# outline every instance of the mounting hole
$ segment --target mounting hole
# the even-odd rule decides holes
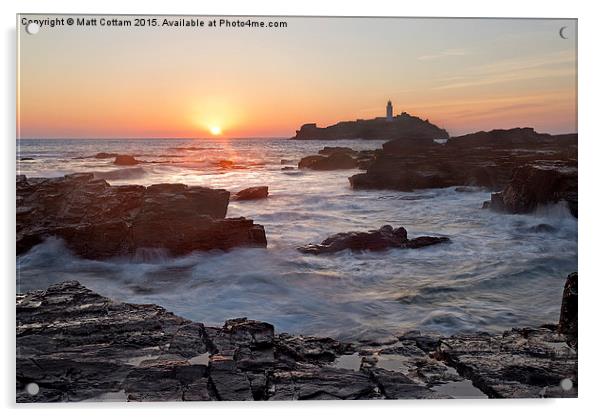
[[[560,383],[560,387],[565,391],[570,391],[573,387],[573,383],[571,379],[567,378],[564,378]]]
[[[28,34],[33,35],[37,34],[40,30],[40,25],[34,22],[30,22],[32,23],[27,24],[25,29]]]
[[[38,394],[40,389],[38,384],[37,384],[33,382],[26,385],[25,389],[28,394],[33,396]]]

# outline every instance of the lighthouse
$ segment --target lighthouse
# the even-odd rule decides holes
[[[393,119],[393,107],[391,101],[389,100],[386,107],[386,120],[388,121],[392,121]]]

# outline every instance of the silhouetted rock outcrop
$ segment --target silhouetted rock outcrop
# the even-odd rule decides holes
[[[358,165],[357,160],[353,157],[346,153],[334,153],[327,156],[315,155],[309,156],[302,158],[298,164],[298,168],[306,168],[316,170],[327,170],[350,169],[355,169]]]
[[[577,167],[577,135],[566,135],[556,136],[540,134],[529,128],[522,128],[478,133],[449,139],[447,143],[441,144],[410,138],[393,140],[383,144],[383,150],[367,168],[367,172],[349,177],[350,185],[356,189],[393,189],[403,191],[412,191],[418,189],[458,186],[478,186],[497,191],[502,189],[509,183],[515,168],[538,161],[559,161],[567,167]]]
[[[161,248],[173,255],[182,255],[196,250],[229,249],[239,246],[267,246],[264,228],[244,218],[225,219],[229,198],[229,191],[189,186],[182,184],[158,184],[147,187],[135,185],[111,186],[106,181],[94,178],[93,173],[67,175],[59,178],[35,178],[17,177],[17,254],[23,253],[50,236],[63,238],[68,247],[80,256],[93,259],[133,255],[141,248]]]
[[[405,136],[420,137],[426,140],[449,138],[448,132],[427,121],[403,112],[389,121],[384,118],[378,118],[367,120],[361,120],[340,122],[334,125],[323,128],[318,127],[315,123],[304,124],[296,133],[292,139],[306,140],[319,139],[326,140],[349,139],[394,139]]]
[[[400,227],[395,229],[389,225],[384,225],[380,229],[367,232],[353,232],[339,233],[329,237],[320,244],[309,244],[297,249],[305,253],[316,254],[333,253],[348,249],[356,251],[364,250],[375,251],[379,251],[391,248],[408,248],[413,249],[450,241],[448,237],[438,237],[424,236],[413,239],[408,239],[406,228]]]
[[[489,209],[516,214],[533,212],[539,206],[562,201],[566,202],[573,216],[577,217],[578,199],[578,172],[576,167],[566,165],[561,161],[549,161],[542,163],[525,165],[516,169],[509,184],[501,192],[492,194]]]
[[[452,398],[455,386],[461,384],[469,397],[515,398],[520,397],[577,397],[577,351],[567,344],[567,336],[556,331],[556,326],[516,329],[499,334],[475,333],[445,337],[413,331],[385,340],[369,340],[344,343],[325,337],[306,337],[275,333],[272,324],[242,318],[229,320],[221,327],[208,326],[179,317],[156,305],[117,302],[97,294],[74,281],[66,281],[47,288],[16,295],[16,402],[46,402],[91,400],[148,401],[267,400]],[[391,361],[398,363],[398,370],[389,370]],[[36,384],[40,391],[28,390],[29,384]]]

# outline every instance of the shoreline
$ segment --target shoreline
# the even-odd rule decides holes
[[[414,330],[391,338],[343,343],[328,337],[304,337],[275,332],[271,324],[243,318],[228,320],[222,328],[208,326],[179,317],[156,305],[115,302],[88,289],[75,281],[67,281],[39,290],[17,295],[17,402],[84,401],[89,400],[148,401],[367,399],[454,398],[506,398],[577,397],[577,354],[576,333],[561,334],[559,329],[569,332],[576,331],[576,273],[567,278],[560,324],[509,330],[498,335],[476,331],[447,337]],[[30,395],[32,382],[40,392]]]

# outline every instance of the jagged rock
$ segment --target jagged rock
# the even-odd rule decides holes
[[[316,170],[327,170],[350,169],[355,169],[358,165],[357,160],[353,157],[346,153],[333,153],[327,156],[315,155],[302,158],[298,164],[298,168],[304,168]]]
[[[134,185],[110,186],[106,181],[95,179],[93,174],[73,174],[58,178],[17,178],[17,254],[22,254],[51,235],[62,238],[68,247],[79,255],[87,258],[96,259],[118,256],[133,256],[139,248],[161,248],[173,255],[182,255],[196,250],[229,249],[239,246],[266,247],[266,239],[263,227],[245,218],[225,219],[229,198],[229,191],[199,187],[189,187],[183,184],[158,184],[147,187]]]
[[[457,370],[459,374],[471,380],[475,386],[492,398],[577,397],[577,352],[567,344],[567,337],[549,328],[537,328],[515,329],[505,332],[501,335],[490,335],[485,333],[458,335],[442,339],[436,355]],[[561,382],[566,379],[571,381],[571,388],[565,391],[561,387]]]
[[[139,161],[132,156],[130,155],[117,155],[113,163],[116,165],[128,165],[126,166],[132,165],[136,165],[140,163],[140,161]]]
[[[250,187],[242,190],[238,192],[235,196],[236,200],[250,200],[263,199],[268,197],[268,186],[257,186],[255,187]]]
[[[578,294],[578,273],[576,272],[570,274],[567,278],[564,288],[558,330],[569,337],[571,343],[576,344],[578,329],[578,302],[577,298]]]
[[[358,174],[348,178],[353,189],[391,189],[403,191],[412,191],[418,189],[458,186],[484,187],[495,191],[503,189],[510,181],[515,168],[537,161],[561,161],[564,166],[577,167],[577,135],[561,135],[555,136],[538,133],[529,128],[483,132],[450,139],[444,145],[409,136],[385,143],[373,162],[368,165],[366,173]]]
[[[440,139],[449,137],[448,132],[427,121],[404,112],[389,121],[384,118],[377,118],[369,120],[361,120],[340,122],[334,125],[323,128],[319,128],[315,123],[310,123],[302,125],[300,129],[296,131],[296,135],[291,139],[306,140],[319,139],[326,140],[349,139],[394,139],[405,136],[421,137],[427,139]]]
[[[566,201],[573,216],[577,217],[577,195],[578,189],[577,168],[565,166],[561,161],[549,162],[526,165],[518,168],[514,171],[511,181],[502,192],[492,194],[489,207],[493,210],[515,214],[533,212],[538,206],[561,201]]]
[[[491,397],[577,396],[577,352],[566,343],[567,337],[551,326],[533,329],[514,329],[501,335],[478,333],[444,337],[412,331],[400,336],[398,343],[366,347],[360,343],[342,343],[333,339],[275,334],[273,326],[268,323],[240,318],[227,321],[223,327],[210,327],[181,318],[155,305],[140,305],[116,302],[93,292],[74,281],[66,281],[42,290],[17,295],[16,328],[16,389],[18,402],[45,402],[95,400],[149,401],[264,400],[419,398],[449,398],[444,388],[447,383],[471,383]],[[335,362],[342,355],[361,355],[362,363],[359,369],[346,369]],[[407,365],[408,371],[386,369],[380,362],[389,356]],[[34,382],[40,388],[37,394],[27,393],[26,386]],[[568,377],[573,384],[564,392],[558,383]],[[433,346],[437,347],[430,358],[427,354]]]
[[[379,251],[391,248],[409,248],[413,249],[450,241],[448,237],[438,237],[424,236],[413,239],[408,239],[406,230],[402,227],[394,229],[389,225],[384,225],[380,229],[367,232],[351,232],[339,233],[331,236],[326,239],[320,244],[308,244],[297,249],[303,253],[316,254],[333,253],[348,249],[355,251],[367,250],[372,251]]]

